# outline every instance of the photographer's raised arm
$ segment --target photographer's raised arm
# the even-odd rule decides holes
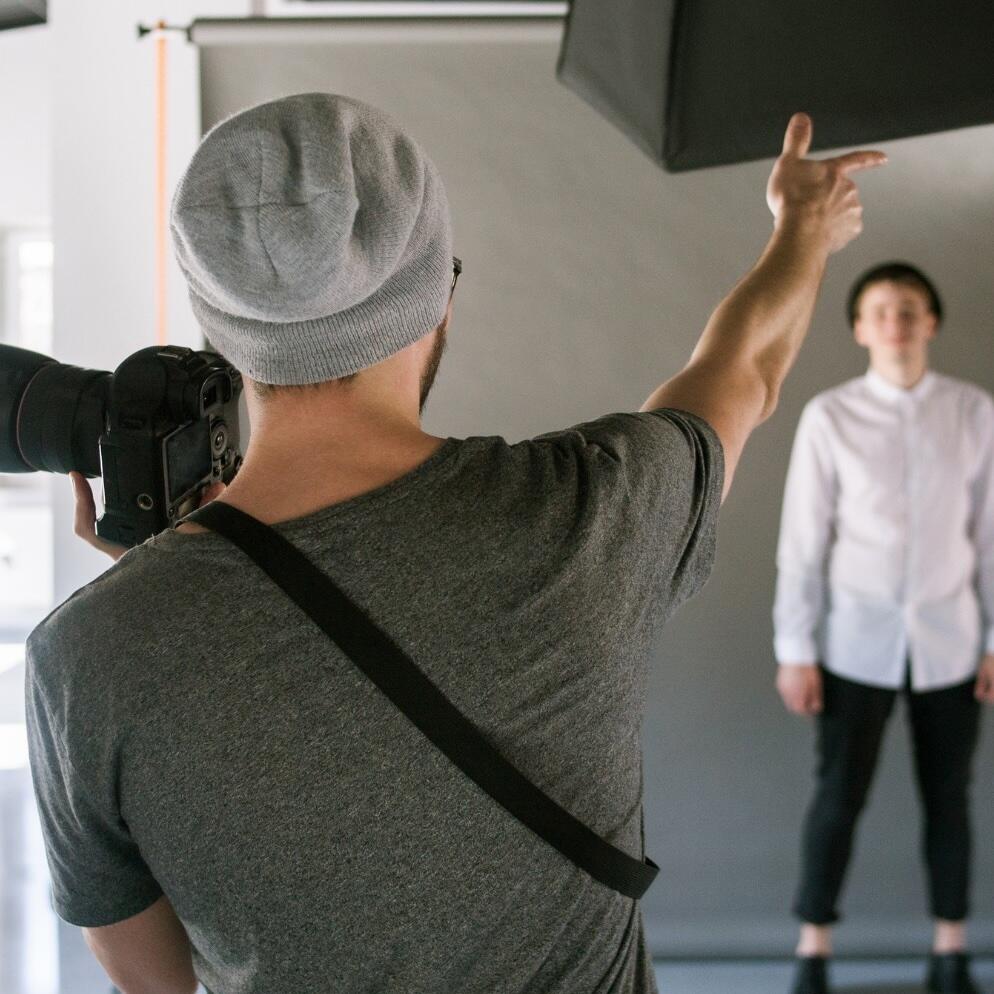
[[[782,153],[774,166],[767,188],[767,200],[775,219],[774,231],[759,261],[713,313],[686,367],[655,390],[640,410],[646,411],[666,407],[682,409],[701,417],[713,427],[722,442],[725,460],[724,498],[748,435],[775,410],[781,384],[792,365],[809,326],[828,256],[848,244],[862,229],[860,200],[851,173],[887,162],[882,152],[862,151],[820,161],[806,159],[812,136],[812,122],[806,114],[795,114],[788,125]]]

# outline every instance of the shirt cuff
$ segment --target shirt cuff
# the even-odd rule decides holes
[[[987,654],[994,654],[994,625],[987,629],[984,653]]]
[[[819,658],[818,648],[814,639],[810,637],[796,636],[777,636],[774,640],[774,650],[777,661],[783,665],[808,665],[816,663]]]

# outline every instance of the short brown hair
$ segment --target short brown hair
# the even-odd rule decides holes
[[[943,307],[939,294],[931,280],[920,270],[906,262],[895,261],[876,266],[862,274],[852,287],[847,300],[847,315],[852,328],[859,315],[859,304],[862,295],[869,286],[884,282],[890,282],[913,287],[922,291],[928,299],[929,310],[941,324],[943,313]]]
[[[330,380],[307,384],[289,384],[285,385],[264,383],[252,380],[251,385],[253,392],[258,399],[265,401],[277,396],[297,392],[305,392],[317,390],[329,383],[347,383],[353,381],[359,373],[353,373],[346,376]]]

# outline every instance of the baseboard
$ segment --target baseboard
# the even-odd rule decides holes
[[[776,959],[791,955],[796,941],[797,923],[787,916],[775,918],[712,917],[706,920],[665,920],[646,916],[647,943],[655,959]],[[836,926],[835,949],[838,958],[899,958],[920,956],[928,949],[931,938],[931,923],[922,917],[884,920],[876,918],[853,916]],[[972,920],[969,926],[970,947],[976,956],[994,956],[994,918]]]

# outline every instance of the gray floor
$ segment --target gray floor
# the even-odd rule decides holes
[[[656,971],[660,994],[779,994],[788,990],[793,966],[788,960],[774,962],[658,963]],[[831,976],[836,994],[919,994],[922,990],[923,964],[919,961],[896,960],[883,962],[842,960],[833,964]],[[984,990],[994,992],[994,958],[975,963],[974,975]]]

